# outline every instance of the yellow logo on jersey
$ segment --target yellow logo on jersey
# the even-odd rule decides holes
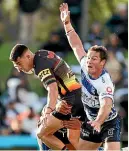
[[[41,71],[38,75],[38,76],[41,80],[42,81],[47,77],[51,75],[50,69],[45,69]]]

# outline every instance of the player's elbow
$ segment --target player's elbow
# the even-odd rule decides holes
[[[108,98],[104,98],[100,103],[101,106],[112,107],[113,104],[113,100],[112,99],[107,97]]]
[[[113,104],[113,100],[110,98],[106,98],[105,103],[106,107],[109,109],[111,109]]]
[[[108,117],[110,113],[112,108],[112,104],[111,103],[107,103],[104,108],[106,115],[107,113],[107,117]]]

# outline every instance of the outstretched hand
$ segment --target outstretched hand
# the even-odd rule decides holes
[[[68,104],[65,100],[61,100],[63,101],[58,102],[56,106],[56,111],[62,114],[66,115],[71,113],[72,106]]]
[[[91,125],[95,131],[99,133],[101,130],[101,124],[99,122],[95,121],[88,121],[87,123]]]
[[[63,3],[62,5],[61,3],[59,10],[60,8],[60,16],[61,20],[65,25],[65,23],[69,23],[70,21],[70,11],[68,9],[68,4],[67,3]]]

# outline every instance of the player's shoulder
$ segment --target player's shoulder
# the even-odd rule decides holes
[[[46,50],[38,50],[35,54],[33,62],[34,64],[34,69],[36,74],[38,74],[40,71],[48,69],[52,69],[53,65],[53,61],[51,59],[51,62],[48,56],[48,51]]]
[[[114,85],[111,78],[110,74],[105,70],[103,70],[103,72],[98,80],[98,89],[99,91],[103,91],[108,88],[112,88],[110,89],[114,90]]]
[[[48,51],[43,49],[39,50],[35,52],[35,57],[45,57],[43,58],[47,57],[48,53]]]
[[[111,84],[112,86],[113,82],[110,75],[107,70],[104,69],[100,77],[101,77],[102,81],[102,83],[109,84]]]
[[[50,63],[49,62],[50,58],[48,56],[49,51],[45,50],[39,50],[35,53],[34,60],[34,65],[41,64],[44,62],[44,64]]]

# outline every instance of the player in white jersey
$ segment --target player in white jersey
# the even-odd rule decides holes
[[[105,150],[120,150],[120,134],[121,126],[120,117],[118,116],[116,111],[114,107],[114,101],[113,97],[114,91],[114,86],[111,80],[110,76],[107,71],[105,71],[104,67],[106,63],[108,57],[106,48],[102,46],[98,46],[96,45],[92,47],[88,50],[87,54],[84,49],[81,41],[79,37],[72,26],[70,20],[70,13],[68,9],[68,4],[64,3],[60,6],[61,18],[65,29],[66,35],[67,37],[72,49],[73,49],[75,55],[81,66],[82,91],[82,100],[86,114],[87,118],[86,116],[85,122],[82,125],[81,129],[81,133],[78,148],[78,150],[96,150],[99,146],[100,148],[101,144],[105,142]],[[69,124],[68,122],[67,127]]]
[[[83,101],[85,111],[89,120],[95,120],[97,116],[100,106],[100,102],[103,101],[103,98],[107,97],[112,99],[113,101],[114,86],[113,84],[110,76],[106,70],[103,70],[101,74],[97,79],[93,78],[89,75],[87,71],[86,66],[87,57],[83,57],[80,62],[82,70],[81,70],[82,88],[82,103]],[[114,107],[114,100],[113,103],[110,114],[109,114],[107,119],[104,121],[109,121],[113,119],[117,116],[117,113]],[[94,46],[98,49],[99,49],[102,47]]]

